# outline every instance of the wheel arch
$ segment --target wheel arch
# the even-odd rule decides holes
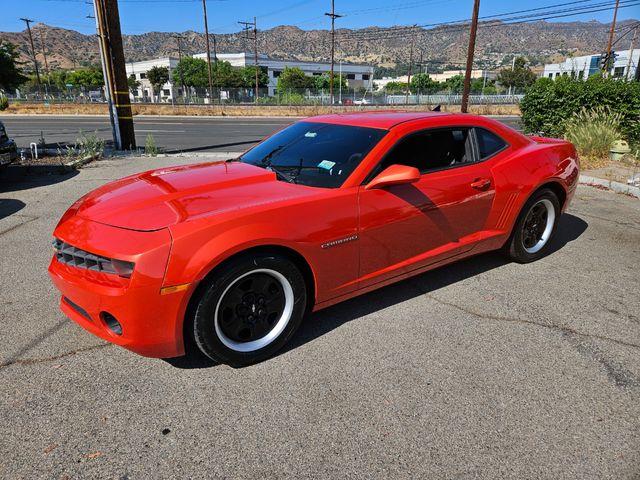
[[[544,183],[534,190],[529,196],[529,198],[539,191],[543,189],[549,189],[555,194],[558,199],[560,207],[560,211],[562,212],[564,208],[566,202],[567,196],[567,192],[565,188],[560,181],[556,180],[551,180]]]
[[[514,232],[515,227],[527,202],[538,192],[545,189],[551,190],[557,197],[560,205],[560,213],[563,209],[567,199],[567,192],[561,182],[561,181],[554,179],[548,179],[533,189],[529,193],[519,206],[517,213],[518,214],[513,216],[513,220],[510,227],[509,234],[505,241],[505,244],[509,242]]]
[[[184,315],[182,319],[182,333],[184,346],[187,353],[192,346],[191,336],[187,329],[190,328],[197,303],[204,292],[204,288],[207,280],[213,276],[222,268],[240,258],[252,255],[263,254],[277,254],[290,258],[299,269],[304,279],[307,293],[307,308],[310,310],[315,303],[316,295],[316,280],[314,271],[310,264],[307,260],[301,253],[290,247],[276,244],[265,244],[246,248],[233,253],[222,260],[212,267],[208,267],[210,271],[202,273],[188,300]]]

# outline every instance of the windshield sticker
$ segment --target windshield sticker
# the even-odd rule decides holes
[[[327,169],[325,170],[330,170],[334,167],[336,163],[328,160],[323,160],[318,164],[318,168]]]
[[[313,132],[310,131],[306,132],[304,136],[307,138],[315,138],[317,136],[317,132]]]

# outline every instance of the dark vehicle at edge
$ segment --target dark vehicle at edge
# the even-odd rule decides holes
[[[4,166],[9,164],[15,160],[18,156],[17,147],[14,140],[9,138],[7,134],[3,123],[0,120],[0,166]]]

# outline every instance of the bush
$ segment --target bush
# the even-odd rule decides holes
[[[77,139],[75,148],[78,150],[78,154],[80,157],[95,156],[100,157],[104,154],[105,141],[98,137],[97,132],[87,135],[80,131],[80,137]]]
[[[152,156],[156,156],[158,152],[158,149],[156,144],[155,139],[152,134],[148,134],[146,138],[145,147],[145,154]]]
[[[566,129],[565,138],[575,145],[585,168],[591,168],[599,166],[607,161],[610,149],[613,143],[621,138],[620,125],[622,118],[621,113],[612,113],[608,107],[598,107],[588,110],[584,108],[579,112],[573,115],[566,123]]]
[[[0,111],[3,111],[7,109],[9,105],[9,103],[8,99],[5,95],[1,95],[0,93]]]
[[[542,133],[547,136],[563,137],[566,131],[568,120],[584,108],[607,107],[613,113],[620,115],[620,132],[627,141],[634,144],[640,143],[640,82],[617,79],[605,79],[597,74],[584,81],[564,76],[554,80],[543,78],[539,79],[529,88],[520,104],[523,122],[526,130],[531,133]]]

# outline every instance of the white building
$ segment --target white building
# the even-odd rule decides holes
[[[585,79],[592,75],[600,72],[600,54],[568,58],[564,62],[545,65],[544,69],[543,76],[547,78],[555,79],[561,76],[572,76],[579,79]],[[640,60],[640,49],[634,49],[633,51],[627,50],[614,52],[617,56],[608,75],[613,78],[625,78],[632,79],[636,78],[638,70],[638,64]]]
[[[326,62],[312,62],[293,60],[287,60],[275,59],[263,54],[258,54],[258,65],[266,69],[269,78],[268,91],[268,96],[273,96],[277,88],[277,80],[281,72],[286,68],[298,67],[308,76],[319,76],[330,71],[331,67],[330,63]],[[374,66],[353,64],[336,61],[334,64],[334,70],[335,74],[341,73],[346,76],[347,85],[351,88],[357,88],[359,87],[370,88],[373,77]],[[255,57],[253,53],[248,53],[242,52],[240,53],[216,54],[218,61],[226,61],[235,67],[255,66]],[[193,55],[196,58],[206,59],[206,53]]]
[[[462,70],[446,70],[441,73],[427,73],[432,80],[438,82],[444,82],[453,77],[460,75],[464,77],[466,71]],[[473,69],[470,77],[473,79],[485,78],[487,82],[496,80],[497,76],[497,72],[481,69]],[[407,83],[408,78],[407,75],[396,77],[385,77],[381,79],[376,79],[375,84],[379,90],[384,88],[388,83],[393,82]],[[422,72],[416,72],[412,75],[419,73],[424,73]]]
[[[163,85],[160,94],[160,101],[169,101],[177,96],[182,95],[182,89],[178,88],[174,92],[174,86],[171,80],[173,71],[176,67],[178,63],[178,58],[167,57],[157,59],[126,63],[126,67],[127,77],[135,75],[136,80],[140,82],[140,87],[129,95],[135,100],[155,103],[158,92],[153,92],[153,89],[145,74],[153,67],[167,67],[169,71],[170,81]]]
[[[274,59],[262,54],[258,54],[258,65],[266,70],[269,79],[268,88],[268,95],[273,96],[277,88],[277,80],[282,71],[286,68],[296,67],[302,69],[307,76],[319,76],[330,71],[331,65],[329,63]],[[152,67],[168,67],[171,76],[178,63],[178,59],[171,57],[162,58],[137,62],[130,62],[126,63],[127,76],[134,75],[141,85],[132,97],[136,99],[147,101],[155,101],[152,94],[152,87],[145,75]],[[345,75],[348,86],[352,88],[364,87],[369,89],[372,84],[374,66],[336,62],[333,67],[336,74],[341,73]],[[217,54],[218,61],[227,61],[234,67],[255,66],[255,59],[252,53],[235,53]],[[171,80],[163,86],[160,95],[161,101],[169,101],[173,98],[182,95],[181,86],[172,84]],[[206,59],[206,53],[193,55],[194,58]]]

